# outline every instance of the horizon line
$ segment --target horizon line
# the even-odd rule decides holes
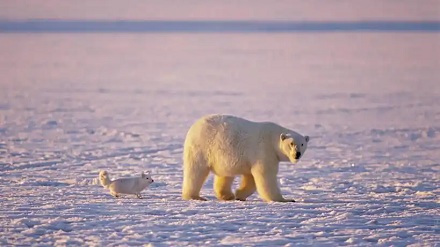
[[[0,33],[284,33],[307,32],[440,32],[440,21],[383,21],[379,20],[363,21],[296,21],[274,20],[90,20],[68,19],[39,19],[17,20],[0,20]]]

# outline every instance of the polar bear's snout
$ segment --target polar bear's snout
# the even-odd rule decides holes
[[[295,159],[299,159],[301,156],[301,152],[296,152]]]

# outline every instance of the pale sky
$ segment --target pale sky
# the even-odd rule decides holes
[[[440,21],[440,0],[435,0],[309,0],[305,1],[301,0],[244,0],[236,1],[232,0],[218,1],[190,0],[151,0],[147,1],[141,0],[103,0],[69,1],[47,0],[19,1],[0,0],[0,20],[41,19],[80,19],[103,20],[285,20],[308,21],[312,20],[331,21],[381,20],[386,21],[394,20],[417,21]]]

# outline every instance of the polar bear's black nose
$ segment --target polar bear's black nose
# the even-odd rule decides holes
[[[301,156],[301,152],[296,152],[296,154],[295,159],[299,159]]]

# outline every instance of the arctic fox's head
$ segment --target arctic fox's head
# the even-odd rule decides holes
[[[141,178],[146,181],[147,181],[148,184],[150,184],[154,182],[154,181],[151,176],[149,172],[146,173],[142,172],[141,174]]]
[[[99,176],[99,180],[102,186],[106,187],[107,186],[111,183],[108,172],[104,170],[102,170],[101,172],[100,170]]]

